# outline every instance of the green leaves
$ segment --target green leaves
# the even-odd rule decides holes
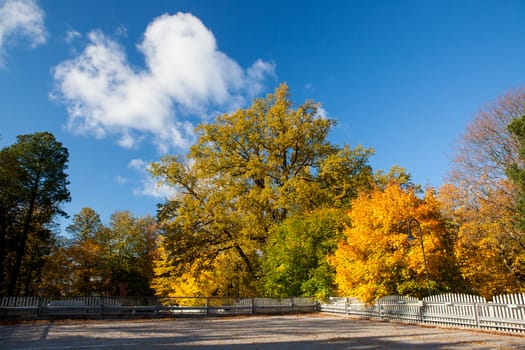
[[[70,200],[66,170],[68,161],[68,150],[48,132],[38,132],[33,134],[17,136],[17,143],[0,150],[0,294],[14,295],[30,293],[29,287],[33,281],[39,279],[39,272],[42,267],[41,257],[49,246],[52,235],[50,230],[56,215],[66,215],[61,208],[61,204]],[[19,286],[26,286],[22,291]]]
[[[334,277],[334,270],[327,264],[327,256],[334,253],[338,243],[342,236],[341,232],[347,217],[345,212],[337,209],[322,209],[312,213],[288,218],[280,225],[273,228],[269,236],[267,247],[263,254],[262,261],[263,273],[259,287],[261,294],[274,297],[310,296],[324,298],[335,292]]]

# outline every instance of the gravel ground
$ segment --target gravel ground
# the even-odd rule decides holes
[[[415,325],[364,320],[335,315],[310,315],[195,318],[87,321],[70,321],[36,322],[0,326],[0,349],[172,349],[248,349],[252,350],[287,349],[420,349],[430,350],[437,349],[525,349],[525,336],[508,335],[457,329],[425,327]]]

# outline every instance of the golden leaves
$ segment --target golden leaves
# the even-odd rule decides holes
[[[204,266],[199,272],[213,265],[224,256],[228,256],[236,270],[234,274],[244,273],[251,275],[242,280],[252,288],[257,276],[261,253],[265,248],[270,230],[292,215],[303,214],[320,208],[333,207],[339,208],[347,206],[358,190],[371,182],[371,169],[367,164],[370,151],[359,147],[355,151],[346,146],[342,149],[329,143],[327,136],[335,121],[318,117],[317,112],[318,105],[309,100],[294,109],[287,86],[283,84],[265,98],[256,99],[250,107],[217,117],[214,122],[200,125],[197,129],[198,139],[190,150],[186,160],[178,157],[167,157],[152,166],[153,175],[158,176],[164,183],[178,191],[178,195],[162,206],[159,215],[176,264],[183,272],[188,272],[192,264]]]
[[[383,189],[377,188],[369,193],[363,193],[352,202],[352,210],[348,213],[352,224],[344,232],[346,237],[339,245],[337,251],[329,260],[336,269],[336,281],[341,295],[349,295],[362,298],[367,301],[389,294],[407,293],[419,295],[426,290],[425,272],[422,252],[418,244],[410,245],[406,240],[406,226],[409,218],[417,217],[423,233],[423,243],[430,267],[429,272],[435,288],[444,288],[449,282],[442,276],[449,271],[442,270],[448,261],[454,259],[444,238],[446,234],[444,221],[439,212],[439,206],[431,191],[427,191],[424,199],[419,198],[411,189],[404,189],[398,183],[392,182]]]

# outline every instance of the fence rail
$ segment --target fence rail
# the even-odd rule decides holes
[[[488,302],[483,298],[478,296],[459,294],[444,294],[426,298],[422,300],[403,296],[390,296],[382,298],[370,305],[366,304],[355,298],[331,298],[326,302],[319,304],[319,311],[324,312],[335,313],[388,320],[446,326],[453,326],[521,333],[525,333],[525,294],[515,294],[495,297],[492,302]]]
[[[312,298],[240,298],[210,297],[206,298],[192,297],[88,297],[62,298],[20,297],[8,297],[0,298],[0,318],[20,318],[24,319],[53,318],[88,318],[111,317],[161,317],[221,315],[238,315],[322,312],[343,314],[369,318],[435,325],[463,327],[510,332],[525,333],[525,294],[502,295],[494,298],[490,302],[478,296],[459,294],[444,294],[421,299],[403,296],[390,296],[382,298],[371,304],[367,304],[356,298],[330,298],[325,302],[320,303]]]
[[[149,316],[154,317],[216,315],[238,315],[316,312],[318,303],[314,298],[285,298],[281,299],[265,298],[236,298],[214,297],[203,298],[195,297],[177,297],[173,298],[165,297],[86,297],[64,298],[14,297],[5,297],[0,299],[0,318],[84,318]]]

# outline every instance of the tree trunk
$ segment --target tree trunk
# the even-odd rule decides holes
[[[8,296],[16,296],[19,291],[15,291],[19,277],[20,273],[21,265],[25,252],[27,240],[29,234],[29,230],[31,225],[32,216],[36,200],[36,194],[38,189],[38,185],[40,180],[40,176],[41,175],[37,174],[31,193],[30,203],[24,222],[21,240],[20,244],[16,252],[15,264],[14,264],[12,272],[8,289]]]

